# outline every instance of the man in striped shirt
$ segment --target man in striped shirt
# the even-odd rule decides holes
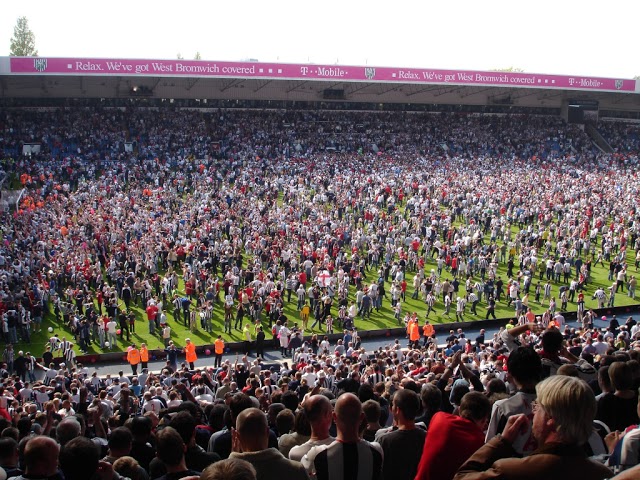
[[[381,372],[380,371],[380,366],[377,364],[373,365],[374,373],[370,374],[367,379],[368,383],[372,385],[373,386],[380,382],[384,382],[385,380],[385,375]]]
[[[468,295],[468,300],[471,304],[471,313],[478,316],[476,308],[478,303],[479,303],[478,295],[473,291],[471,291]]]
[[[428,317],[431,311],[435,312],[434,306],[435,302],[435,298],[432,292],[428,292],[426,299],[426,302],[428,309],[426,313],[426,317]]]
[[[360,399],[351,393],[345,393],[338,398],[333,416],[337,427],[337,440],[329,446],[315,446],[303,457],[302,462],[307,470],[312,472],[318,480],[369,480],[382,478],[382,469],[383,453],[379,444],[368,442],[359,438],[359,428],[364,416]]]

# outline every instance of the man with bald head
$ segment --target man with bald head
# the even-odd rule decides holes
[[[233,450],[229,457],[244,460],[253,465],[257,473],[257,480],[305,480],[309,478],[305,469],[299,462],[292,461],[283,456],[281,452],[274,448],[269,448],[269,429],[266,414],[257,408],[249,408],[242,411],[236,419],[236,425],[232,432],[232,446]]]
[[[66,417],[60,422],[56,428],[56,438],[58,442],[61,447],[73,439],[81,435],[81,426],[78,420],[74,417]]]
[[[333,418],[337,428],[337,440],[328,446],[318,446],[311,448],[303,458],[302,463],[319,480],[377,480],[382,478],[382,471],[383,453],[379,444],[373,443],[360,439],[359,428],[364,418],[364,414],[360,400],[354,394],[346,393],[339,397],[336,403]]]
[[[316,446],[327,446],[334,442],[335,438],[329,435],[329,430],[332,423],[332,413],[333,411],[331,403],[327,397],[323,395],[316,394],[309,397],[304,401],[303,408],[307,418],[311,427],[311,438],[306,442],[291,449],[289,453],[289,459],[297,461],[301,461],[304,456],[312,448]]]
[[[24,474],[15,478],[15,480],[24,480],[54,477],[58,474],[58,478],[62,478],[58,471],[58,464],[59,446],[54,439],[44,436],[36,436],[27,441],[24,451],[24,459],[25,465],[24,470]]]

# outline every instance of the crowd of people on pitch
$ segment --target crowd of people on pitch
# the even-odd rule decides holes
[[[628,247],[638,251],[635,155],[594,155],[585,133],[554,118],[381,113],[309,112],[217,112],[79,109],[65,112],[4,111],[3,145],[6,154],[26,140],[42,142],[43,153],[5,165],[26,187],[17,212],[5,213],[0,264],[2,335],[10,343],[30,341],[30,332],[39,331],[45,309],[66,322],[83,352],[93,344],[112,349],[139,324],[164,341],[170,315],[188,326],[210,332],[222,324],[226,333],[252,323],[249,336],[255,340],[261,323],[277,338],[273,324],[286,322],[285,303],[296,302],[304,330],[310,317],[325,331],[361,316],[375,315],[387,298],[399,325],[408,312],[403,307],[407,291],[444,316],[464,319],[469,306],[473,315],[481,304],[490,317],[501,300],[513,305],[517,318],[528,311],[529,295],[544,304],[550,316],[575,302],[588,283],[592,266],[608,262],[615,287],[604,290],[606,304],[613,305],[619,290],[635,295],[635,279],[627,267]],[[119,151],[125,139],[136,143],[135,152]],[[136,318],[130,307],[136,304],[146,311],[145,319]],[[498,278],[497,265],[507,264],[507,278]],[[564,284],[558,298],[550,295],[550,287]],[[355,306],[348,303],[349,288],[357,290]],[[177,292],[181,276],[186,290]]]

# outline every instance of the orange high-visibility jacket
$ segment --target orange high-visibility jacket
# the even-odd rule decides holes
[[[133,348],[128,351],[127,356],[127,360],[131,365],[135,365],[139,364],[141,359],[139,350],[135,348]]]

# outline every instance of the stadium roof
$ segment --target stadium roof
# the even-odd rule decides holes
[[[640,81],[629,79],[535,74],[516,72],[450,70],[385,67],[244,62],[227,62],[184,60],[143,60],[27,57],[0,57],[0,96],[4,98],[36,97],[67,98],[125,98],[130,97],[306,101],[339,101],[385,103],[490,105],[507,105],[533,107],[560,107],[574,100],[597,101],[600,109],[640,112]]]

